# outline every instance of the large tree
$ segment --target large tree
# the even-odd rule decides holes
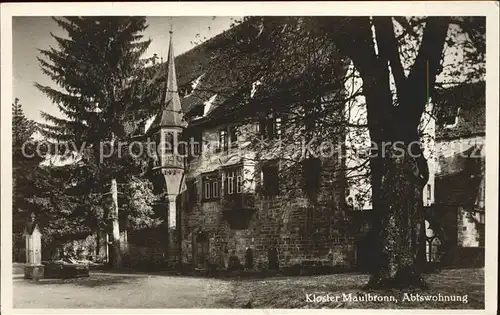
[[[371,189],[371,201],[374,213],[373,231],[377,256],[373,258],[374,269],[368,286],[375,288],[390,287],[424,286],[420,268],[425,250],[422,235],[423,225],[422,190],[428,179],[428,166],[420,145],[422,116],[435,89],[441,85],[484,79],[485,18],[422,17],[418,18],[391,17],[251,17],[235,27],[236,31],[228,31],[208,68],[206,87],[208,95],[216,93],[226,99],[223,111],[211,111],[225,117],[238,117],[242,121],[256,119],[260,115],[275,111],[297,119],[287,119],[287,124],[298,132],[287,132],[283,137],[292,144],[296,137],[318,135],[318,140],[345,135],[345,128],[366,129],[373,149],[363,165],[369,165],[368,173]],[[357,106],[366,111],[366,121],[354,124],[344,116],[352,112],[350,106],[360,95],[363,102]],[[345,83],[353,78],[361,80],[360,88],[346,91]],[[316,122],[307,135],[302,127],[312,120]],[[228,69],[226,65],[235,59],[239,62]],[[251,93],[252,87],[258,81],[257,93]],[[364,143],[360,132],[357,140]]]
[[[121,266],[118,190],[119,185],[128,181],[131,175],[141,173],[142,164],[131,158],[119,143],[130,140],[135,122],[147,117],[155,107],[159,88],[147,77],[146,66],[151,60],[141,58],[150,44],[150,40],[142,40],[141,32],[148,28],[144,17],[66,17],[53,20],[68,33],[66,37],[51,36],[57,41],[57,48],[52,47],[39,51],[43,58],[38,58],[42,71],[57,84],[58,88],[36,84],[38,88],[54,102],[62,113],[62,117],[42,113],[47,122],[41,125],[41,133],[47,137],[68,145],[69,151],[79,153],[74,156],[82,167],[75,169],[81,193],[90,198],[97,196],[104,196],[112,202],[89,208],[98,210],[104,207],[104,219],[111,218],[108,228],[112,231],[113,251],[113,262],[117,267]]]
[[[13,250],[20,246],[24,240],[22,238],[22,234],[26,224],[31,215],[34,210],[34,206],[29,198],[33,197],[33,188],[35,171],[41,159],[34,154],[35,148],[33,136],[36,129],[36,123],[26,118],[20,102],[17,97],[12,105],[12,132],[13,140],[12,144],[13,202],[12,216],[13,220],[13,241],[20,243],[13,245]]]
[[[49,146],[40,139],[35,139],[34,135],[37,129],[36,123],[26,118],[17,97],[12,105],[13,125],[13,239],[16,243],[13,249],[17,250],[24,246],[23,231],[27,222],[33,217],[42,230],[44,244],[50,244],[56,241],[66,240],[88,234],[92,231],[92,223],[76,209],[83,208],[82,203],[85,199],[81,200],[70,194],[68,187],[71,188],[74,165],[56,167],[43,164],[44,156],[50,152]],[[16,255],[15,259],[23,259]]]
[[[373,209],[376,213],[374,227],[377,242],[376,246],[378,255],[374,258],[375,268],[368,285],[373,288],[390,287],[426,286],[420,274],[425,252],[422,200],[422,191],[428,180],[428,166],[420,144],[419,125],[427,104],[434,92],[438,75],[442,72],[446,55],[445,46],[454,47],[461,40],[449,29],[452,22],[459,27],[459,31],[470,38],[464,42],[470,45],[460,47],[465,65],[472,65],[480,71],[465,68],[465,74],[475,73],[477,79],[481,77],[484,54],[484,18],[472,19],[466,18],[452,19],[448,17],[404,18],[378,17],[365,18],[323,19],[321,29],[327,32],[342,52],[352,60],[363,81],[363,93],[366,103],[369,133],[373,147],[370,160]],[[406,45],[413,44],[413,57],[401,55]],[[402,30],[398,37],[395,32],[396,25]],[[396,145],[403,149],[402,153],[396,150]],[[476,64],[468,62],[471,57]],[[395,87],[391,87],[391,76]],[[409,33],[411,38],[405,37]]]

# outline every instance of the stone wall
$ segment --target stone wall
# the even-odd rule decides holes
[[[89,259],[98,262],[103,262],[107,261],[108,253],[107,242],[105,233],[94,233],[84,238],[63,242],[55,242],[46,246],[43,250],[42,255],[42,260],[60,259],[62,256],[70,253],[81,259]]]
[[[458,246],[465,247],[475,247],[484,246],[484,243],[482,244],[480,243],[484,242],[484,225],[480,223],[481,219],[481,213],[468,211],[467,211],[461,207],[458,210],[457,220],[458,232]]]
[[[180,226],[182,237],[182,264],[198,266],[193,255],[202,246],[196,240],[198,233],[206,233],[208,240],[208,262],[220,268],[226,268],[230,256],[234,255],[238,257],[241,263],[245,265],[245,256],[248,248],[253,250],[253,268],[269,268],[269,251],[276,249],[280,268],[310,261],[321,261],[327,264],[345,267],[353,267],[356,263],[356,250],[354,238],[346,233],[345,209],[344,211],[345,194],[344,187],[339,179],[343,175],[338,172],[340,160],[334,157],[322,161],[321,178],[321,187],[314,201],[304,195],[300,188],[296,187],[295,197],[266,197],[256,193],[254,210],[237,210],[225,211],[220,201],[200,201],[201,185],[196,197],[186,196],[178,198],[181,210]],[[191,169],[187,174],[192,178],[204,172],[216,170],[219,164],[213,162],[212,158],[196,160],[190,165]]]
[[[307,230],[309,216],[308,211],[318,214],[320,210],[313,207],[304,206],[303,201],[288,202],[284,207],[279,200],[260,200],[258,203],[257,209],[248,220],[248,227],[244,229],[232,229],[219,205],[214,202],[201,205],[191,213],[186,214],[187,218],[183,233],[182,246],[182,259],[184,264],[193,264],[193,242],[196,242],[194,234],[200,230],[208,233],[209,255],[209,262],[221,268],[225,268],[230,255],[235,254],[244,264],[246,251],[250,247],[253,251],[253,257],[254,267],[267,268],[269,264],[269,250],[276,247],[280,266],[290,266],[309,260],[318,260],[327,261],[333,265],[351,266],[355,264],[355,250],[354,241],[335,228],[329,229],[328,225],[323,218],[316,218],[311,230]]]

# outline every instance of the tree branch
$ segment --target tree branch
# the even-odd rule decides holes
[[[394,20],[404,28],[404,32],[399,36],[395,39],[399,40],[403,38],[408,34],[416,38],[418,38],[418,34],[415,32],[414,27],[419,24],[425,22],[423,21],[419,21],[418,23],[410,24],[410,23],[405,17],[401,16],[396,16],[395,15]]]
[[[405,81],[406,79],[399,55],[397,42],[395,36],[393,23],[391,17],[373,17],[375,27],[380,56],[385,55],[384,58],[388,59],[390,63],[396,86],[398,99],[399,103],[403,102],[402,98],[405,96]]]
[[[403,111],[404,115],[402,120],[404,124],[409,124],[408,127],[416,130],[427,101],[428,94],[434,87],[438,70],[440,66],[442,53],[449,25],[449,19],[445,17],[429,17],[426,24],[421,45],[417,56],[407,80],[407,86],[412,87],[407,90],[406,98],[407,102],[403,104],[405,108]]]

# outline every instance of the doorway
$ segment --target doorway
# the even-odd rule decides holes
[[[208,233],[204,231],[198,231],[194,237],[195,239],[193,243],[193,257],[194,267],[200,269],[208,269],[209,247],[209,240]]]
[[[275,247],[271,247],[268,251],[268,257],[269,269],[274,270],[275,270],[279,269],[278,254],[278,252],[276,248]]]

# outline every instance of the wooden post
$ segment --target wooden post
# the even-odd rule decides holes
[[[113,257],[112,261],[113,263],[113,267],[117,268],[121,268],[122,266],[120,239],[119,220],[118,192],[117,186],[117,182],[114,177],[111,181],[111,191],[113,204],[112,205],[112,239]]]

